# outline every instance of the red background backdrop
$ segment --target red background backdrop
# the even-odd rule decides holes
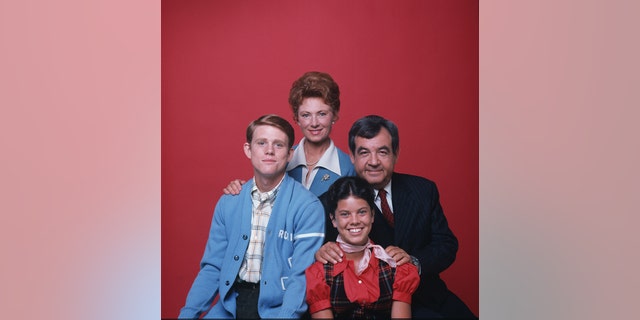
[[[252,177],[251,165],[242,152],[246,125],[264,113],[276,113],[290,120],[296,129],[296,141],[303,137],[292,120],[287,101],[290,84],[306,71],[316,70],[330,73],[341,87],[342,111],[331,136],[342,151],[348,152],[347,131],[355,120],[367,114],[378,114],[394,121],[400,128],[400,155],[395,171],[423,176],[435,181],[440,189],[442,203],[451,228],[459,239],[460,247],[456,262],[441,275],[451,289],[478,315],[478,1],[230,1],[163,1],[162,5],[162,98],[162,202],[162,266],[161,285],[162,317],[176,317],[199,267],[215,203],[231,179]]]

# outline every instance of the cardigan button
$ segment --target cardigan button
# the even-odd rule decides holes
[[[233,259],[236,261],[240,260],[239,259],[239,256],[237,255],[235,255]]]
[[[225,281],[225,285],[227,285],[227,286],[231,283],[228,281],[229,280]]]
[[[243,240],[247,240],[248,238],[248,237],[246,234],[242,236],[242,238]]]

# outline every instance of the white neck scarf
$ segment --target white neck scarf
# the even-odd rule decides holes
[[[355,265],[356,269],[356,275],[360,275],[367,267],[369,263],[371,256],[371,251],[373,250],[374,253],[377,258],[384,261],[392,267],[395,268],[396,266],[396,261],[388,255],[384,249],[379,245],[375,245],[369,240],[366,245],[361,246],[353,245],[346,243],[339,234],[336,241],[340,246],[345,253],[355,253],[359,252],[364,251],[364,254],[357,265]],[[373,249],[369,251],[365,249]]]

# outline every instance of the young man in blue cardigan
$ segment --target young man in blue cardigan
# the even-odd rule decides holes
[[[179,318],[199,318],[204,312],[204,318],[300,318],[307,309],[305,301],[305,269],[314,262],[314,254],[323,244],[325,225],[323,207],[317,197],[285,173],[287,162],[291,159],[294,129],[285,119],[274,115],[265,115],[252,122],[247,129],[247,141],[244,145],[244,151],[254,167],[254,177],[242,190],[239,196],[223,195],[216,205],[209,235],[199,272],[188,294],[185,305],[181,310]],[[212,306],[210,306],[218,294],[220,299]]]

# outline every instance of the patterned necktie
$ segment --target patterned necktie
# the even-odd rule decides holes
[[[380,189],[378,194],[380,198],[382,213],[389,225],[393,228],[394,228],[394,217],[386,199],[386,192],[384,189]]]

